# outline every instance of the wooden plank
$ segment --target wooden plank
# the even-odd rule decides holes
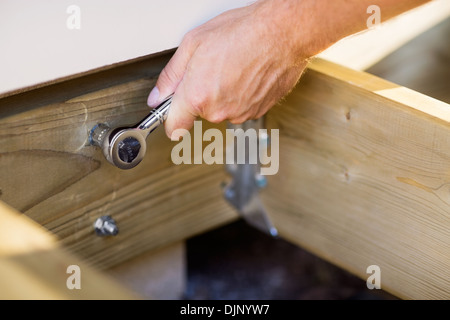
[[[175,300],[182,299],[186,289],[187,281],[187,269],[186,248],[184,240],[163,248],[145,253],[133,259],[105,271],[115,279],[127,287],[132,288],[133,291],[145,298],[161,300]]]
[[[450,200],[449,195],[450,169],[450,109],[449,105],[365,73],[350,70],[326,61],[315,60],[296,88],[282,104],[268,112],[267,127],[280,129],[280,172],[269,178],[268,186],[262,193],[265,204],[282,236],[365,279],[370,275],[366,274],[367,266],[378,265],[381,269],[381,287],[399,297],[411,299],[433,298],[450,299]]]
[[[101,268],[109,267],[157,247],[164,246],[236,219],[237,215],[222,197],[220,183],[227,178],[222,166],[175,166],[170,159],[171,149],[175,144],[166,137],[162,129],[157,130],[149,137],[147,155],[137,168],[125,171],[116,168],[106,162],[100,150],[87,144],[88,132],[97,122],[108,122],[111,126],[135,123],[149,112],[146,102],[148,93],[155,83],[155,79],[146,78],[126,83],[72,98],[64,102],[42,105],[39,99],[48,99],[37,91],[33,93],[37,106],[20,107],[20,99],[8,99],[6,104],[0,106],[0,179],[0,199],[21,211],[56,234],[65,245],[81,257]],[[110,215],[117,221],[120,232],[116,238],[106,239],[95,236],[92,225],[98,216]],[[94,83],[105,80],[97,76]],[[225,123],[218,128],[225,129]],[[205,128],[212,125],[204,123]]]
[[[357,70],[365,70],[381,60],[410,41],[449,17],[450,17],[450,2],[446,0],[435,0],[392,19],[376,27],[345,38],[317,56],[323,59]],[[366,17],[370,17],[369,13]]]
[[[55,238],[39,225],[0,201],[0,299],[134,299],[138,297],[105,276],[96,271],[59,247]],[[81,288],[69,290],[66,283],[71,273],[67,274],[67,268],[72,265],[77,265],[80,269],[80,280]]]
[[[448,82],[450,78],[450,43],[442,39],[450,39],[450,17],[438,25],[417,37],[388,56],[379,63],[365,71],[387,80],[404,86],[445,102],[450,104],[450,92]]]

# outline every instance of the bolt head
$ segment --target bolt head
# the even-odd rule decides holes
[[[113,220],[111,216],[100,216],[94,223],[94,227],[95,231],[98,236],[114,236],[118,234],[119,230],[114,219]]]

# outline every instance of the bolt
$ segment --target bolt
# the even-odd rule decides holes
[[[278,235],[278,230],[274,227],[270,227],[269,232],[270,233],[272,237],[277,237]]]
[[[260,174],[257,174],[255,177],[255,182],[258,188],[265,188],[267,185],[267,178],[264,176]]]
[[[114,236],[118,234],[119,230],[117,226],[115,221],[109,216],[101,216],[95,221],[94,226],[95,231],[98,236]]]
[[[109,126],[103,123],[98,123],[100,124],[97,124],[90,130],[89,135],[89,139],[88,139],[90,144],[95,146],[102,147],[103,141],[110,128]]]

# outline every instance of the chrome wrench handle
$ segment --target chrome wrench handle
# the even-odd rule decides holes
[[[168,112],[172,101],[173,93],[171,95],[164,99],[158,106],[151,110],[148,116],[141,121],[137,126],[137,129],[142,130],[146,132],[147,136],[167,119]]]

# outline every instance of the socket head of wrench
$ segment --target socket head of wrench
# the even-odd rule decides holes
[[[99,146],[108,162],[121,169],[131,169],[138,165],[144,157],[146,152],[146,141],[140,130],[135,128],[122,128],[112,129],[104,124],[99,124],[93,128],[90,135],[91,144]]]
[[[131,128],[129,129],[123,129],[115,133],[113,131],[104,143],[103,148],[103,152],[108,160],[109,161],[120,169],[131,169],[138,165],[144,157],[146,152],[146,140],[141,134],[138,129]]]

